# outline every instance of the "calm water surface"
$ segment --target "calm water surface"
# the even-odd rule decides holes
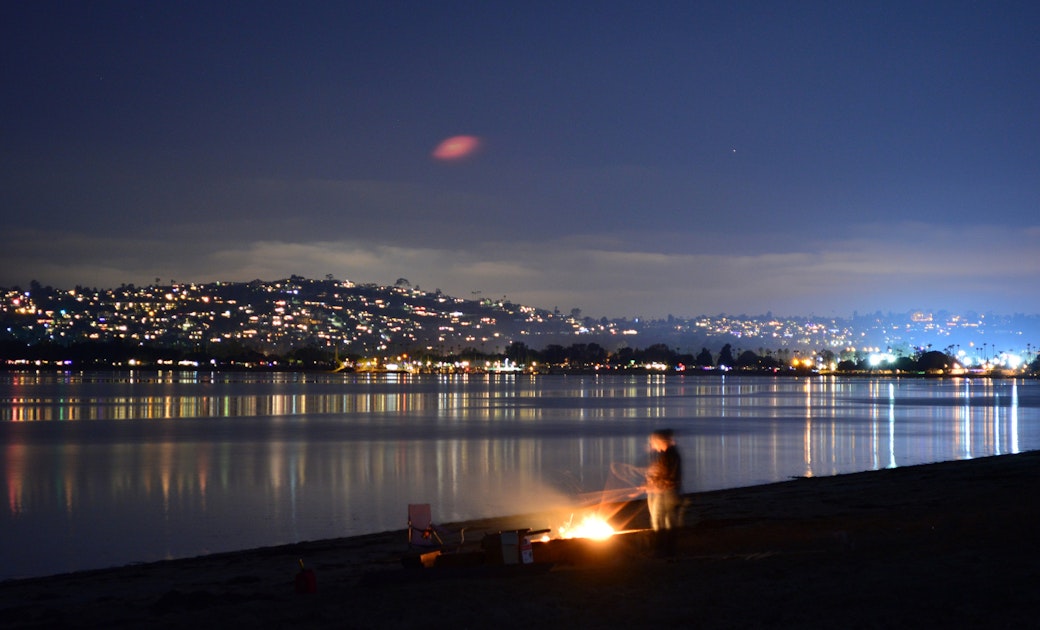
[[[5,499],[0,510],[0,580],[405,528],[407,503],[431,503],[438,522],[523,513],[576,505],[593,493],[635,485],[630,467],[646,465],[646,435],[656,427],[675,428],[684,458],[685,491],[697,491],[762,484],[798,476],[818,476],[1040,449],[1040,387],[1035,380],[940,379],[786,378],[716,376],[444,376],[185,373],[181,372],[96,374],[0,374],[0,471]]]

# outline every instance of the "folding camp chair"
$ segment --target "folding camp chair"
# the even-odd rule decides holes
[[[445,544],[441,534],[447,534],[448,530],[433,524],[431,508],[430,504],[408,504],[408,541],[410,548],[429,549],[442,548]],[[461,529],[459,546],[464,542],[465,530]]]

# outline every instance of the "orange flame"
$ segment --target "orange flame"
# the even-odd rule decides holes
[[[584,538],[598,540],[604,540],[611,537],[615,532],[612,526],[601,516],[594,514],[588,514],[578,523],[573,525],[569,522],[559,528],[559,536],[566,539],[575,538]]]

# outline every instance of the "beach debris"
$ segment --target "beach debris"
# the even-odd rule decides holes
[[[315,593],[317,589],[316,584],[316,575],[313,569],[305,567],[303,559],[298,559],[300,570],[296,575],[295,584],[295,589],[297,593]]]

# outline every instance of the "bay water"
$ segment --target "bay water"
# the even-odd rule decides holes
[[[655,428],[673,428],[684,462],[684,492],[694,492],[950,460],[1009,454],[1040,448],[1040,384],[1037,380],[970,378],[927,379],[820,376],[788,377],[659,374],[554,376],[160,372],[137,371],[102,373],[0,372],[0,581],[312,540],[405,529],[408,503],[430,503],[437,522],[580,508],[599,497],[638,497],[639,470],[648,460],[647,437]]]

